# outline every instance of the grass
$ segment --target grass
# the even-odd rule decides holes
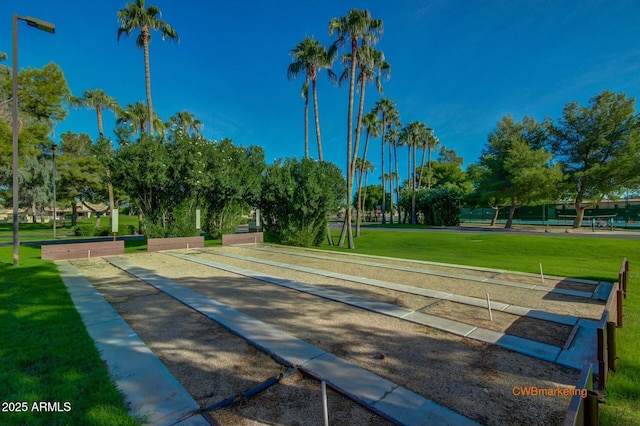
[[[627,257],[630,263],[630,278],[628,290],[628,297],[625,301],[625,320],[623,328],[618,330],[618,371],[609,375],[606,391],[606,404],[602,405],[602,425],[640,425],[640,271],[640,240],[601,239],[543,235],[537,236],[515,235],[436,233],[388,231],[364,231],[355,241],[356,250],[323,246],[323,249],[374,255],[504,269],[533,273],[538,273],[542,262],[545,274],[590,279],[616,281],[622,258]]]
[[[0,423],[4,425],[46,425],[69,424],[98,425],[133,425],[141,422],[129,416],[121,395],[111,381],[98,353],[79,316],[53,262],[40,260],[40,249],[24,246],[20,250],[20,267],[12,266],[12,247],[0,247],[0,272],[2,279],[0,286],[0,364],[1,402],[27,402],[29,411],[16,413],[1,412]],[[64,403],[69,401],[71,410],[67,412],[40,412],[31,410],[33,403],[38,401],[59,402],[62,408]]]

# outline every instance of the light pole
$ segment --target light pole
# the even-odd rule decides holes
[[[30,26],[51,33],[55,33],[55,28],[54,24],[32,17],[23,17],[13,14],[13,31],[12,86],[12,110],[13,154],[12,175],[13,213],[13,266],[19,265],[19,214],[18,199],[19,195],[18,190],[18,133],[19,129],[18,122],[18,20],[23,20]]]
[[[53,230],[53,237],[56,238],[57,226],[56,202],[56,166],[55,157],[57,146],[54,142],[51,147],[52,151],[53,169],[52,168],[53,174]]]

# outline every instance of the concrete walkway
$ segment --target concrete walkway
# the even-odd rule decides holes
[[[302,370],[320,380],[324,380],[333,388],[364,405],[373,411],[393,422],[404,425],[473,425],[477,423],[445,407],[439,405],[411,391],[308,343],[177,283],[143,268],[134,265],[120,257],[109,257],[105,260],[134,276],[144,281],[213,320],[269,354],[280,362],[288,366],[297,366]]]
[[[94,341],[102,359],[106,362],[111,377],[115,382],[118,389],[123,392],[131,415],[145,420],[146,424],[163,426],[168,425],[209,426],[209,422],[200,415],[189,417],[194,411],[199,410],[199,406],[175,378],[122,318],[80,272],[67,261],[56,261],[58,270],[77,310],[80,314],[89,334]]]
[[[579,344],[573,344],[573,348],[564,349],[548,344],[471,325],[461,322],[423,313],[391,304],[372,300],[350,294],[323,288],[319,286],[303,284],[295,281],[272,276],[262,273],[221,263],[173,252],[163,252],[168,255],[255,279],[356,307],[451,333],[459,336],[493,344],[523,354],[578,370],[582,369],[585,360],[591,360],[595,358],[595,333],[578,333],[573,341],[580,339]]]

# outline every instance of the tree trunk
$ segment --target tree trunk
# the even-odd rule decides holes
[[[319,161],[323,161],[323,149],[322,147],[321,136],[319,118],[318,104],[317,93],[316,80],[315,77],[312,81],[313,94],[314,108],[315,124],[317,141]]]
[[[493,211],[494,209],[494,214],[491,221],[490,226],[495,226],[499,214],[500,208],[494,208],[492,207]]]
[[[389,163],[389,186],[390,208],[390,224],[393,224],[393,219],[394,209],[392,185],[394,179],[392,169],[392,164],[391,148],[391,144],[388,143]],[[383,190],[384,192],[384,187]]]
[[[150,135],[154,135],[153,116],[153,108],[151,92],[150,68],[149,53],[149,29],[145,24],[141,29],[143,41],[144,58],[145,68],[145,74],[146,92],[148,108],[149,132]]]
[[[102,112],[102,108],[99,106],[97,106],[96,109],[97,118],[98,122],[99,135],[100,137],[104,137],[103,121]]]
[[[418,187],[421,187],[425,161],[426,151],[423,146],[423,150],[421,160],[421,164],[419,177],[418,182]],[[430,184],[429,187],[430,189]]]
[[[428,189],[431,189],[432,169],[431,164],[431,147],[429,144],[428,149]]]
[[[513,218],[515,211],[518,207],[518,206],[514,201],[511,206],[509,210],[508,218],[505,227],[505,229],[511,229],[512,227]]]
[[[76,226],[77,222],[77,206],[75,201],[73,202],[72,203],[72,219],[71,226]]]
[[[582,225],[582,222],[584,218],[584,213],[588,206],[582,206],[582,202],[580,201],[581,202],[577,202],[574,204],[576,211],[576,216],[572,227],[575,229],[579,229]]]
[[[308,141],[309,137],[309,103],[308,78],[307,80],[307,90],[305,94],[305,107],[304,130],[304,158],[309,158],[309,145]]]
[[[367,154],[370,135],[370,131],[367,130],[364,147],[362,161],[362,167],[360,171],[359,182],[357,187],[358,195],[357,215],[356,226],[356,237],[360,237],[360,224],[364,202],[361,194],[362,190],[363,180],[366,164],[366,156]]]
[[[397,222],[400,223],[401,213],[399,206],[400,193],[399,192],[399,181],[400,181],[398,164],[397,151],[397,145],[395,142],[393,145],[393,151],[395,163],[395,186],[394,191],[396,195],[396,206],[398,213],[398,218]]]
[[[382,204],[381,208],[382,218],[382,225],[386,224],[386,203],[384,169],[384,154],[385,138],[386,134],[385,129],[386,125],[385,121],[386,121],[385,113],[383,112],[382,128],[381,157],[381,173],[382,195]]]
[[[415,165],[416,160],[417,148],[415,142],[413,145],[413,166],[412,181],[413,185],[412,190],[412,216],[411,221],[412,225],[417,225],[416,204],[416,176],[415,172],[416,164]]]
[[[35,224],[37,223],[36,216],[36,204],[34,201],[32,204],[32,212],[33,214],[32,223]]]
[[[348,245],[350,249],[355,249],[353,238],[351,222],[352,213],[351,208],[352,203],[351,196],[353,180],[351,163],[352,163],[353,127],[353,106],[355,87],[355,79],[357,60],[357,38],[352,38],[352,56],[349,95],[348,114],[347,157],[347,202],[345,214],[345,222],[348,239]],[[344,243],[344,231],[340,239],[339,245],[342,246]]]

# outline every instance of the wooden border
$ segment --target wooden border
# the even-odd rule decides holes
[[[237,244],[246,244],[263,243],[264,239],[263,232],[255,232],[251,233],[227,234],[222,236],[222,245],[225,246]]]
[[[96,257],[116,255],[124,254],[124,241],[111,241],[63,244],[50,244],[41,246],[41,258],[47,260],[55,260],[72,259]]]
[[[586,423],[585,415],[586,417],[585,402],[586,398],[582,398],[581,394],[576,394],[571,398],[568,411],[563,424],[565,426],[574,426],[587,424]],[[593,374],[594,366],[592,363],[585,361],[585,364],[582,370],[578,381],[576,385],[575,389],[587,389],[588,391],[593,390]]]
[[[204,248],[204,236],[196,236],[194,237],[186,237],[164,238],[149,238],[147,241],[147,252],[155,252],[165,250],[195,248]]]

